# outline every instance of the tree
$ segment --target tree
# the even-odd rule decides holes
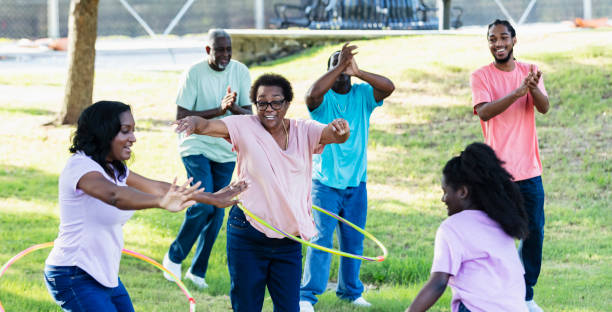
[[[92,103],[95,57],[95,45],[97,34],[98,0],[71,0],[70,7],[69,27],[68,34],[68,48],[69,60],[68,75],[65,87],[64,103],[58,121],[62,124],[75,124],[81,112]]]

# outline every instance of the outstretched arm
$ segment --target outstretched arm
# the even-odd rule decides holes
[[[220,120],[208,120],[200,117],[194,116],[188,116],[188,117],[178,120],[173,123],[177,125],[175,131],[178,133],[185,132],[185,135],[197,134],[210,136],[214,137],[229,138],[229,132],[224,122]]]
[[[176,118],[177,120],[182,119],[188,116],[198,116],[207,119],[211,119],[216,117],[223,116],[226,112],[226,110],[221,107],[211,109],[202,111],[195,111],[189,110],[177,105],[177,111]]]
[[[312,111],[316,109],[322,102],[325,94],[334,84],[337,79],[346,69],[350,64],[353,57],[356,53],[352,52],[358,47],[353,45],[349,46],[348,42],[343,46],[339,56],[337,65],[331,69],[318,79],[310,88],[307,92],[305,101],[309,110]]]
[[[350,131],[348,123],[346,120],[340,118],[334,120],[325,127],[321,135],[319,143],[323,145],[327,144],[336,143],[344,143],[348,139],[350,135]]]
[[[188,188],[191,178],[181,186],[176,185],[176,178],[173,184],[169,185],[165,193],[148,193],[129,186],[119,186],[106,179],[100,172],[92,171],[82,176],[77,184],[77,188],[89,195],[122,210],[137,210],[151,208],[163,208],[169,211],[176,212],[184,209],[196,203],[192,198],[204,190],[198,189],[201,183],[199,182]]]
[[[247,184],[243,181],[239,181],[231,183],[231,184],[215,193],[201,192],[195,194],[190,198],[198,202],[213,205],[222,208],[230,206],[237,203],[239,201],[234,199],[237,195],[246,190]],[[162,196],[168,192],[172,185],[168,183],[149,179],[131,171],[126,181],[127,185],[143,192],[159,196]]]
[[[432,272],[428,281],[421,290],[416,297],[410,306],[405,312],[416,312],[427,311],[439,298],[444,292],[446,288],[450,274],[441,272]]]

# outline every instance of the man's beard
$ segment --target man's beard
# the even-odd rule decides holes
[[[512,48],[506,57],[502,59],[499,59],[494,55],[495,62],[498,64],[504,64],[508,62],[511,57],[513,57],[513,48]]]

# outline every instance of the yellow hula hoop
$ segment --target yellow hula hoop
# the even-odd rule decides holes
[[[146,256],[136,252],[126,249],[122,249],[122,253],[144,261],[151,264],[161,270],[169,274],[173,277],[175,282],[183,292],[187,298],[189,302],[189,312],[195,312],[195,300],[187,289],[182,281],[175,275],[160,264],[154,260]],[[34,245],[22,251],[7,261],[0,269],[0,279],[11,265],[21,258],[30,253],[37,250],[51,247],[54,245],[54,241],[45,243]],[[0,312],[5,312],[5,311],[0,301]]]
[[[368,261],[374,261],[381,262],[385,260],[388,254],[387,250],[383,244],[370,233],[339,216],[315,205],[312,205],[312,208],[350,226],[354,229],[362,234],[369,239],[375,242],[379,246],[383,253],[383,256],[364,256],[345,252],[335,249],[328,248],[317,244],[312,243],[301,238],[285,232],[271,225],[264,220],[255,215],[244,207],[243,203],[238,203],[238,207],[246,214],[261,224],[286,237],[295,241],[313,248],[333,254],[345,257]]]

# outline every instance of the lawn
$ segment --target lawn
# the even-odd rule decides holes
[[[381,263],[363,263],[361,277],[368,288],[364,295],[374,306],[368,311],[404,311],[428,277],[432,258],[435,231],[445,216],[445,207],[441,202],[440,173],[445,162],[471,142],[483,140],[477,117],[472,114],[469,72],[492,61],[484,34],[477,36],[417,36],[354,42],[360,47],[356,59],[360,68],[387,76],[395,83],[396,91],[372,116],[368,171],[369,209],[367,229],[389,248],[389,258]],[[536,63],[542,70],[551,105],[549,114],[536,116],[544,173],[546,223],[543,265],[535,299],[547,311],[612,311],[612,211],[611,206],[612,152],[612,31],[584,31],[549,34],[524,34],[519,31],[515,54],[518,60]],[[65,73],[60,71],[5,71],[0,61],[0,250],[0,265],[26,247],[55,239],[59,222],[57,199],[57,180],[67,158],[72,126],[42,126],[61,109]],[[97,71],[95,81],[94,100],[118,100],[131,104],[137,125],[135,156],[129,163],[131,170],[153,178],[169,181],[175,176],[184,179],[185,173],[177,152],[176,136],[169,125],[175,115],[175,95],[179,72]],[[42,279],[42,267],[49,250],[33,252],[12,266],[0,280],[0,299],[7,311],[59,311],[48,294]],[[189,305],[177,286],[165,280],[155,267],[124,255],[120,275],[130,293],[137,311],[185,311]],[[296,56],[250,68],[253,79],[264,72],[282,73],[292,82],[296,96],[289,112],[290,117],[308,118],[303,98],[307,88],[324,72],[329,54],[341,46],[312,48]],[[182,213],[171,214],[160,210],[136,212],[124,228],[126,248],[140,252],[160,262],[182,221]],[[211,288],[201,291],[186,282],[196,300],[198,311],[231,311],[229,300],[229,279],[226,262],[224,225],[212,252],[207,280]],[[336,299],[334,291],[328,291],[321,298],[316,311],[354,311],[353,307]],[[448,291],[430,311],[449,311],[450,295]],[[366,254],[375,254],[379,252],[373,243],[366,242]],[[331,277],[336,280],[338,259],[334,256]],[[266,297],[264,311],[272,311],[271,299]],[[183,268],[190,264],[191,254]]]

